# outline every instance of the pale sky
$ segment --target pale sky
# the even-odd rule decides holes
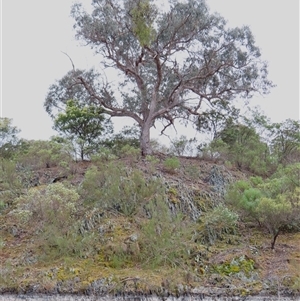
[[[69,17],[72,0],[0,0],[1,4],[2,21],[1,28],[1,106],[0,113],[2,117],[8,117],[13,119],[13,124],[21,130],[21,137],[28,139],[46,139],[57,133],[52,130],[52,121],[45,111],[43,105],[49,86],[68,72],[71,68],[70,60],[62,52],[68,53],[73,60],[77,68],[88,69],[93,66],[95,59],[87,47],[81,47],[74,37],[75,33],[72,27],[74,23],[73,19]],[[266,97],[256,97],[250,102],[254,105],[259,105],[274,122],[279,122],[288,118],[299,119],[299,0],[282,1],[278,0],[206,0],[212,11],[217,11],[227,20],[230,27],[249,25],[256,39],[256,45],[261,48],[263,59],[269,62],[269,77],[277,86]],[[88,6],[91,0],[82,0],[81,2]],[[181,134],[186,134],[183,129]]]

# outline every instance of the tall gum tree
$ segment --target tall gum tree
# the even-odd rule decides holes
[[[224,19],[217,14],[211,14],[204,0],[170,1],[170,9],[165,12],[160,12],[151,0],[92,0],[93,12],[87,13],[80,4],[73,4],[71,12],[75,22],[76,37],[92,48],[102,64],[104,72],[98,73],[94,70],[85,71],[73,68],[69,73],[50,87],[45,103],[46,111],[53,117],[58,110],[63,110],[68,99],[76,99],[83,102],[90,102],[101,106],[106,113],[113,117],[121,116],[133,118],[141,129],[140,144],[142,155],[151,154],[150,137],[150,130],[158,120],[163,124],[162,132],[176,120],[182,120],[186,122],[195,122],[205,113],[232,110],[234,98],[250,99],[255,93],[268,93],[273,84],[268,80],[267,63],[261,60],[261,55],[249,27],[228,28]],[[118,91],[107,81],[105,71],[108,67],[118,70]]]

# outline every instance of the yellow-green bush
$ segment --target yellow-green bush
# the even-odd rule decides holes
[[[55,256],[67,256],[80,255],[89,245],[88,240],[93,238],[80,236],[78,230],[78,225],[74,216],[77,208],[80,196],[74,189],[65,187],[62,183],[55,183],[39,189],[35,188],[30,189],[27,194],[16,199],[16,208],[10,212],[10,216],[14,219],[18,227],[23,227],[30,223],[31,228],[36,229],[35,233],[40,244],[44,251],[45,255],[52,253]]]
[[[165,168],[168,172],[173,173],[180,167],[180,162],[178,158],[174,156],[174,157],[167,158],[163,163],[163,164]]]

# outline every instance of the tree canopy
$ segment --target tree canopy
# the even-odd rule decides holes
[[[12,125],[12,119],[4,117],[0,117],[0,156],[6,158],[11,157],[15,149],[20,142],[20,140],[17,136],[20,131],[18,128]]]
[[[205,113],[220,111],[232,111],[234,98],[250,99],[255,93],[268,93],[272,83],[268,80],[267,63],[262,61],[260,51],[248,26],[229,29],[224,18],[217,14],[212,14],[204,0],[170,1],[168,11],[159,11],[152,0],[122,0],[92,0],[93,11],[88,14],[79,3],[72,6],[71,14],[75,20],[76,37],[94,50],[101,63],[102,71],[73,69],[65,76],[50,87],[45,103],[46,111],[53,116],[60,110],[64,109],[67,100],[71,99],[95,104],[102,107],[105,113],[114,116],[132,117],[141,129],[140,145],[143,156],[151,153],[150,130],[159,120],[163,125],[163,131],[177,120],[188,122],[195,122]],[[118,71],[117,86],[107,80],[106,71],[112,68]]]
[[[59,113],[54,122],[54,128],[61,134],[67,137],[72,143],[74,147],[76,156],[78,154],[82,160],[96,151],[104,140],[105,135],[112,131],[110,120],[105,118],[101,108],[91,105],[87,105],[83,106],[73,100],[69,100],[67,103],[65,113]]]

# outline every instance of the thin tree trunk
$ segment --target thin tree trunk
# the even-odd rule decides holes
[[[278,230],[274,236],[273,235],[273,240],[271,244],[271,249],[274,250],[276,240],[278,236],[280,231]]]

